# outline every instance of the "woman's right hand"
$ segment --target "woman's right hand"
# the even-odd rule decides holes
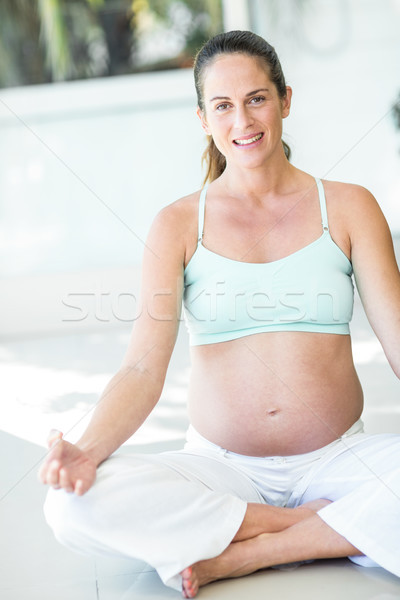
[[[47,442],[50,450],[44,462],[39,471],[39,478],[42,483],[47,484],[56,489],[63,489],[68,492],[73,492],[80,496],[87,492],[94,483],[96,476],[96,464],[91,458],[76,446],[62,439],[62,433],[54,430],[50,432]]]

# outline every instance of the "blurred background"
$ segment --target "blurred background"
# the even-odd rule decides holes
[[[0,0],[0,248],[1,276],[0,313],[2,380],[6,390],[2,418],[3,428],[35,440],[42,439],[49,423],[44,420],[38,434],[29,433],[29,406],[42,411],[48,402],[60,412],[92,403],[122,357],[137,307],[140,265],[146,234],[156,213],[165,205],[202,186],[201,156],[206,142],[195,113],[196,103],[191,67],[194,53],[208,37],[228,29],[251,29],[276,46],[289,85],[293,88],[292,114],[285,121],[284,137],[291,147],[295,165],[319,177],[356,183],[367,187],[376,196],[388,220],[396,241],[400,233],[400,32],[400,0],[153,0]],[[369,340],[363,354],[372,361],[381,351]],[[187,363],[177,384],[184,399]],[[24,411],[25,429],[18,417]]]

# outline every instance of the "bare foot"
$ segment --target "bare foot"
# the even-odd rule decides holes
[[[184,570],[181,574],[182,578],[182,590],[184,598],[194,598],[197,594],[200,587],[217,580],[245,576],[264,567],[256,558],[261,555],[257,550],[258,546],[264,542],[271,534],[262,534],[258,536],[242,542],[232,543],[228,547],[222,554],[214,558],[198,562]]]
[[[231,543],[219,556],[211,559],[200,561],[185,569],[181,572],[182,580],[182,593],[184,598],[194,598],[197,594],[200,587],[217,580],[245,576],[265,567],[259,559],[263,554],[259,552],[260,545],[264,545],[267,538],[275,534],[263,533],[252,538],[245,540]],[[304,519],[314,515],[325,506],[332,502],[326,499],[318,499],[303,504],[295,509],[304,514]]]
[[[187,567],[189,568],[184,569],[181,574],[182,578],[182,594],[184,598],[193,598],[197,595],[199,588],[199,584],[196,572],[192,567]]]

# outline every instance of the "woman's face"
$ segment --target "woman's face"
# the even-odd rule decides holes
[[[287,87],[287,95],[285,99],[280,99],[276,88],[269,78],[268,70],[260,59],[243,54],[226,54],[218,57],[205,71],[203,82],[204,112],[198,109],[198,115],[207,134],[212,136],[217,147],[226,158],[228,165],[233,164],[247,168],[255,168],[263,165],[275,152],[283,152],[281,141],[282,131],[282,119],[288,116],[290,108],[291,89]]]

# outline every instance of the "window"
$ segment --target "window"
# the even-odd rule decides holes
[[[0,86],[4,87],[126,74],[155,70],[181,68],[191,66],[193,55],[206,39],[222,30],[222,9],[220,0],[18,0],[2,0],[0,4]]]

